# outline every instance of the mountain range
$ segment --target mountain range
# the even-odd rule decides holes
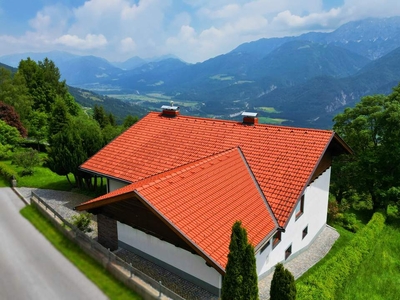
[[[126,101],[138,100],[141,105],[151,109],[173,101],[181,106],[185,113],[217,117],[226,119],[238,117],[241,111],[257,111],[262,122],[273,122],[299,126],[328,128],[332,126],[332,117],[346,107],[354,105],[364,95],[380,93],[388,94],[400,81],[400,16],[380,19],[368,19],[346,23],[331,33],[312,32],[292,37],[262,39],[240,45],[228,53],[207,60],[201,63],[190,64],[172,56],[145,60],[136,56],[124,62],[110,62],[102,58],[91,56],[80,56],[63,52],[31,53],[17,54],[0,57],[0,63],[16,67],[19,61],[29,56],[35,60],[52,59],[59,68],[63,78],[72,86],[91,90],[99,93],[117,95]]]

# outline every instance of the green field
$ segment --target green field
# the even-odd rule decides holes
[[[257,110],[268,113],[280,113],[279,111],[275,110],[275,108],[273,107],[254,107],[255,110]]]
[[[260,123],[271,124],[280,125],[284,122],[289,120],[286,119],[276,118],[264,117],[258,117]]]
[[[121,100],[133,102],[144,105],[147,109],[154,110],[159,110],[161,106],[155,106],[157,105],[152,106],[151,104],[157,104],[164,103],[173,101],[173,104],[184,107],[196,107],[199,103],[195,101],[191,101],[181,100],[178,101],[171,98],[171,96],[167,96],[160,93],[152,92],[154,93],[142,94],[112,94],[108,96]]]

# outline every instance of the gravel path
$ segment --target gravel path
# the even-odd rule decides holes
[[[322,231],[319,235],[309,247],[303,252],[294,258],[283,264],[293,275],[295,279],[299,278],[303,274],[309,269],[322,259],[329,251],[334,243],[339,237],[339,233],[333,228],[327,225]],[[259,281],[259,291],[260,299],[269,299],[269,294],[270,284],[273,276],[273,272],[267,276],[263,278]]]
[[[73,208],[79,204],[92,199],[92,197],[76,193],[63,191],[59,191],[43,189],[29,188],[22,187],[14,189],[30,203],[30,199],[32,192],[33,192],[43,200],[51,207],[59,213],[62,217],[70,222],[72,217],[80,214],[81,212],[74,211]],[[92,215],[92,221],[89,227],[92,230],[86,234],[93,239],[97,238],[97,217],[94,215]]]
[[[162,281],[163,285],[169,288],[187,299],[219,299],[201,288],[160,267],[149,261],[124,249],[119,249],[114,253],[124,259],[135,267],[158,281]],[[327,225],[321,232],[311,245],[303,252],[284,264],[285,268],[289,269],[297,280],[298,278],[325,256],[339,236],[339,233],[333,228]],[[90,197],[76,193],[50,190],[29,188],[16,188],[17,192],[26,199],[30,199],[32,191],[33,191],[48,204],[67,220],[70,220],[72,216],[80,214],[72,209],[77,205],[91,199]],[[269,299],[269,291],[273,273],[259,280],[259,294],[261,300]],[[97,238],[97,229],[96,216],[93,216],[93,220],[90,227],[94,230],[87,234],[93,238]]]

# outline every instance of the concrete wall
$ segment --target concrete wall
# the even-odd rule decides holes
[[[205,261],[202,257],[193,254],[185,250],[168,243],[122,223],[117,222],[119,242],[121,246],[142,256],[192,282],[217,295],[218,295],[222,285],[222,277],[214,268],[207,266]]]
[[[299,251],[310,244],[310,243],[325,225],[327,220],[327,216],[329,188],[331,169],[329,168],[310,185],[306,189],[305,193],[303,214],[296,219],[295,213],[292,215],[285,229],[286,229],[285,233],[281,233],[281,241],[272,249],[272,237],[269,246],[261,253],[261,249],[256,253],[257,271],[259,276],[267,272],[279,262],[285,261],[285,252],[289,246],[292,246],[292,252],[291,256],[295,255]],[[303,230],[308,227],[308,234],[303,238]]]

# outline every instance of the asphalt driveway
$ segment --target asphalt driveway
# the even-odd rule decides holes
[[[99,300],[108,298],[73,265],[48,242],[27,220],[20,215],[19,210],[23,208],[24,204],[10,188],[0,188],[0,299],[26,300],[31,299],[50,300],[61,299],[83,299],[87,300],[94,299]]]

